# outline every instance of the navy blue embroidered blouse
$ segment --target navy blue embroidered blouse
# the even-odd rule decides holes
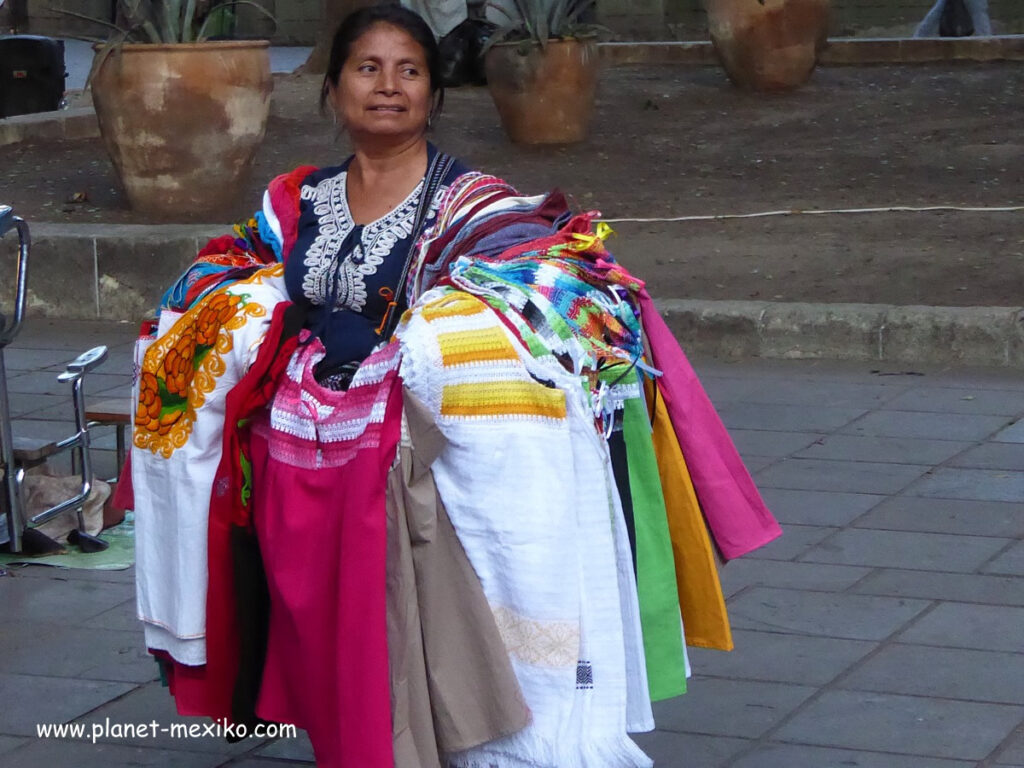
[[[404,288],[395,287],[412,246],[415,217],[423,187],[422,180],[406,199],[383,217],[365,225],[355,224],[348,205],[346,181],[350,158],[341,165],[317,170],[303,180],[296,242],[285,264],[285,281],[290,300],[307,307],[307,327],[320,337],[326,349],[326,356],[321,365],[328,370],[340,365],[364,359],[382,339],[375,333],[387,309],[389,292],[394,291],[401,295]],[[427,213],[424,226],[429,226],[436,216],[438,205],[449,185],[469,168],[456,161],[444,179]],[[428,165],[438,150],[428,144]]]

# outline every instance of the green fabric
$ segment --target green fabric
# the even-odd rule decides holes
[[[625,402],[623,425],[636,536],[637,580],[647,672],[651,699],[655,701],[677,696],[686,692],[685,659],[674,561],[666,510],[646,407],[639,397]]]
[[[8,554],[0,555],[0,565],[28,564],[83,569],[110,570],[125,570],[134,564],[135,547],[133,513],[127,512],[124,521],[119,525],[101,532],[100,537],[110,545],[107,549],[97,553],[85,554],[69,544],[67,554],[38,557],[30,557]]]

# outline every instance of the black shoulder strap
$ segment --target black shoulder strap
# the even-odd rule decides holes
[[[400,318],[399,307],[404,304],[405,285],[416,251],[416,244],[422,233],[424,223],[429,213],[433,200],[455,161],[453,157],[445,153],[438,151],[434,156],[427,170],[417,208],[411,235],[410,247],[394,291],[394,295],[383,320],[376,332],[384,339],[389,339],[394,331]]]

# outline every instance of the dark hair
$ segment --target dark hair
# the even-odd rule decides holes
[[[397,4],[387,3],[359,9],[351,13],[341,22],[333,38],[328,65],[321,88],[320,109],[325,111],[330,87],[337,86],[342,67],[350,55],[353,44],[373,25],[381,23],[388,24],[404,31],[420,45],[426,57],[434,105],[429,118],[434,119],[440,115],[444,102],[444,91],[441,72],[441,58],[437,42],[431,29],[424,19],[413,11]]]

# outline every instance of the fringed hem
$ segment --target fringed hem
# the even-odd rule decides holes
[[[617,737],[587,741],[579,744],[571,755],[564,752],[551,760],[536,760],[496,748],[483,747],[464,753],[446,756],[445,768],[653,768],[654,762],[626,734]]]

